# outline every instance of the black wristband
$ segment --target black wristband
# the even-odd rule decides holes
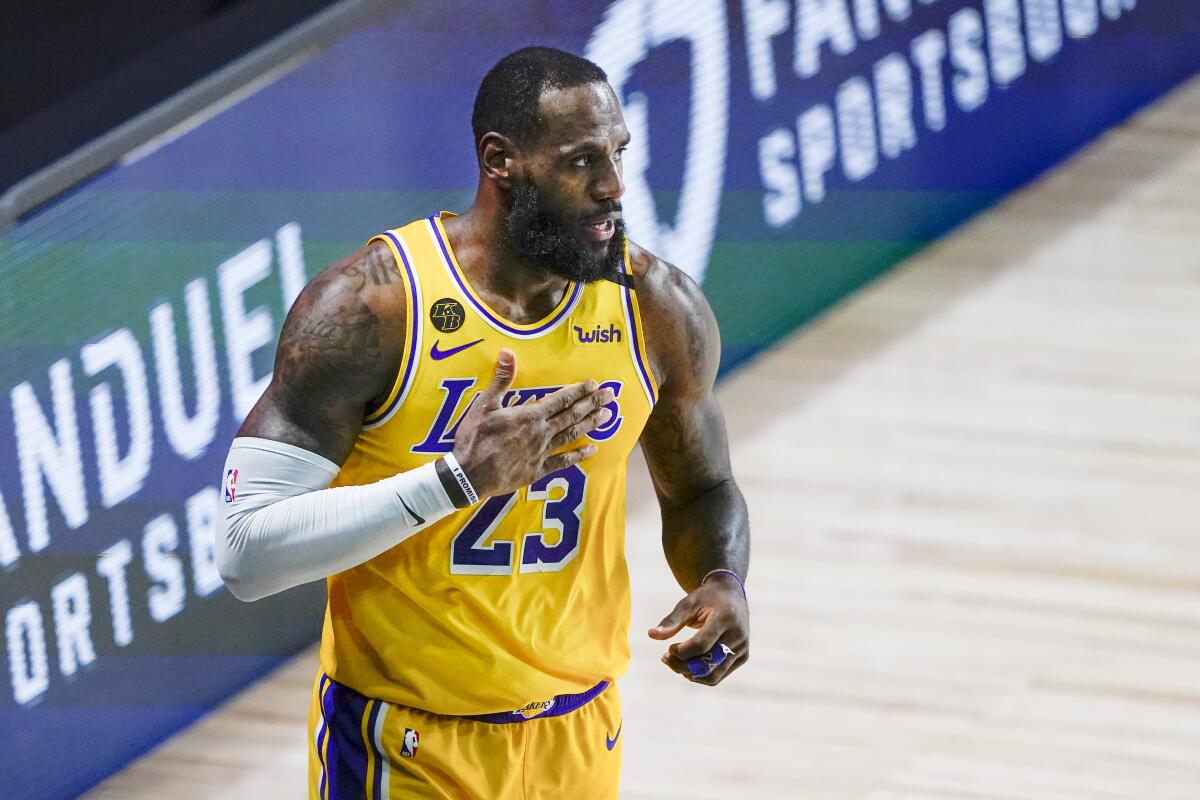
[[[455,507],[461,509],[470,506],[469,500],[465,492],[454,477],[449,467],[444,460],[439,458],[435,463],[435,468],[442,485],[451,501]]]

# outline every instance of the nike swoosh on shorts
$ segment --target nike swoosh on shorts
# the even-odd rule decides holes
[[[611,751],[619,738],[623,727],[623,723],[622,721],[615,736],[609,738],[606,731],[606,745],[608,750]]]

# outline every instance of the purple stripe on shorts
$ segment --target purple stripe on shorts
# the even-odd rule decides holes
[[[532,713],[532,709],[479,715],[468,715],[463,718],[493,724],[501,724],[518,723],[567,714],[585,705],[604,691],[609,686],[609,681],[602,681],[584,693],[559,695],[552,699],[548,708],[531,716],[526,716],[527,713]]]
[[[316,742],[318,757],[321,764],[321,773],[318,797],[324,800],[328,773],[324,744],[328,734],[329,727],[326,712],[326,698],[332,687],[332,682],[327,675],[323,675],[319,685],[319,694],[321,706],[321,719]]]
[[[365,785],[367,760],[365,743],[362,738],[361,723],[366,710],[367,699],[362,695],[335,682],[330,693],[331,703],[329,758],[329,800],[344,800],[362,798],[366,792]]]
[[[384,761],[384,756],[376,746],[374,737],[375,733],[375,728],[380,711],[383,705],[383,701],[376,701],[371,711],[367,726],[367,746],[371,748],[375,761],[375,767],[370,796],[371,800],[377,800],[382,797],[381,785]]]

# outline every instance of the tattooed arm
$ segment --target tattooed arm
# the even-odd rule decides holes
[[[670,639],[686,626],[700,629],[690,639],[670,646],[663,663],[695,682],[714,686],[749,658],[748,608],[739,582],[724,572],[703,580],[714,569],[730,570],[745,579],[749,555],[748,509],[731,472],[724,418],[712,390],[720,358],[720,340],[715,318],[699,287],[682,272],[631,243],[631,255],[650,358],[660,384],[659,398],[640,439],[661,508],[664,552],[675,577],[687,594],[649,635],[656,639]],[[735,652],[706,677],[694,678],[685,663],[709,651],[720,641]]]
[[[404,344],[405,294],[387,245],[377,242],[328,267],[304,289],[289,313],[280,336],[272,381],[241,427],[238,437],[257,437],[290,444],[318,454],[339,465],[345,461],[362,426],[363,417],[386,398],[396,374]]]
[[[284,324],[272,381],[233,441],[225,465],[225,497],[221,533],[215,543],[216,564],[229,590],[242,600],[255,600],[362,564],[473,501],[454,477],[445,457],[367,484],[329,488],[360,433],[364,415],[389,395],[404,343],[404,299],[389,250],[377,245],[323,271],[301,294]],[[480,393],[458,427],[453,455],[481,498],[512,490],[593,455],[595,446],[585,445],[558,452],[606,420],[613,393],[590,380],[565,387],[535,403],[505,409],[502,399],[516,376],[516,362],[512,351],[501,350],[491,383]]]

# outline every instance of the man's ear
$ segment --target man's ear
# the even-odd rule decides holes
[[[492,181],[500,188],[506,190],[511,189],[513,182],[512,174],[515,169],[515,148],[510,139],[498,133],[490,132],[481,137],[478,148],[478,156],[482,171],[488,179]]]

